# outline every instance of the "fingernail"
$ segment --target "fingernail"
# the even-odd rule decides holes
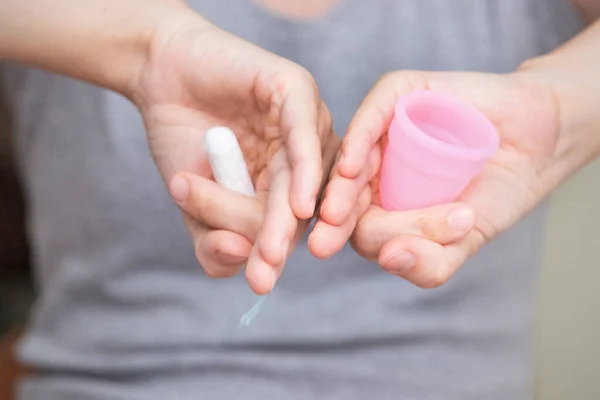
[[[474,215],[471,209],[465,208],[460,208],[452,211],[448,214],[447,219],[447,223],[450,228],[456,231],[461,232],[465,232],[469,231],[472,227],[474,223]]]
[[[387,269],[391,272],[395,274],[405,274],[409,270],[414,267],[415,263],[415,258],[413,254],[407,251],[403,250],[392,255],[388,258],[382,262],[382,266]]]
[[[182,202],[186,201],[189,196],[189,186],[186,180],[182,177],[176,176],[171,180],[170,189],[171,196],[178,202]]]

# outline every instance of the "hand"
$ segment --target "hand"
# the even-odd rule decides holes
[[[342,146],[342,156],[327,187],[319,219],[309,239],[310,250],[318,257],[329,257],[341,248],[350,236],[354,248],[364,257],[375,260],[386,270],[424,288],[441,286],[458,270],[465,261],[488,241],[518,221],[549,193],[565,175],[559,171],[559,118],[556,97],[550,86],[526,73],[503,75],[472,73],[440,73],[396,72],[384,77],[363,102],[352,122]],[[484,113],[498,129],[501,139],[500,150],[489,162],[482,174],[472,182],[454,203],[406,212],[388,212],[381,208],[378,192],[379,170],[395,103],[400,96],[411,90],[428,89],[446,93],[472,105]]]
[[[252,289],[259,294],[271,292],[286,259],[314,213],[316,200],[326,167],[322,162],[330,163],[340,142],[332,132],[329,113],[310,74],[298,65],[259,48],[197,18],[167,24],[156,34],[150,50],[151,55],[141,71],[133,98],[141,111],[146,125],[151,152],[162,175],[181,210],[195,247],[198,260],[207,274],[213,277],[228,277],[237,273],[247,261],[246,275]],[[211,181],[211,170],[203,149],[203,141],[206,130],[217,125],[228,126],[236,133],[257,192],[256,200],[223,190]]]

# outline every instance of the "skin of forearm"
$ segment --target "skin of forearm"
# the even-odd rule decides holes
[[[558,115],[559,127],[558,139],[553,161],[543,175],[546,187],[552,189],[589,162],[600,156],[600,20],[597,20],[581,33],[551,53],[529,60],[521,65],[517,74],[542,82],[553,90]]]
[[[579,9],[584,17],[587,21],[592,22],[599,18],[600,18],[600,0],[572,0],[573,4]]]
[[[0,5],[0,59],[25,64],[86,81],[116,91],[129,97],[136,80],[136,75],[147,58],[157,30],[169,30],[168,24],[181,24],[191,17],[202,22],[202,18],[189,9],[184,1],[176,0],[1,0]]]
[[[0,59],[27,64],[86,81],[113,90],[131,99],[136,90],[139,74],[157,42],[169,37],[168,32],[190,22],[210,27],[208,22],[187,7],[184,0],[0,0]],[[555,94],[560,123],[560,132],[556,150],[556,159],[546,175],[551,187],[600,154],[600,50],[600,21],[596,21],[575,38],[549,54],[526,61],[519,69],[519,73],[543,80],[552,87]],[[598,11],[598,0],[574,0],[592,20]]]

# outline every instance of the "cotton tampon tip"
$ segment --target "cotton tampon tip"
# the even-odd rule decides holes
[[[216,182],[230,190],[235,191],[250,196],[255,196],[255,191],[242,152],[236,137],[232,130],[226,127],[215,127],[208,130],[205,135],[204,147]]]
[[[232,151],[234,151],[239,145],[236,137],[233,131],[227,127],[217,126],[208,130],[205,135],[205,149],[208,154],[214,157],[220,157],[228,155]]]

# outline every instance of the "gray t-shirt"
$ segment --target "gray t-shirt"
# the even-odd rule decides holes
[[[142,120],[131,104],[114,93],[44,72],[10,67],[7,75],[14,99],[18,154],[29,202],[29,226],[40,293],[28,334],[20,345],[20,358],[39,370],[39,376],[24,380],[19,400],[71,400],[324,399],[515,400],[527,398],[531,376],[530,330],[533,292],[543,218],[541,208],[495,240],[469,261],[447,285],[435,290],[421,290],[382,271],[377,265],[361,259],[349,246],[327,262],[313,259],[303,241],[291,258],[275,291],[270,295],[261,314],[244,330],[236,329],[238,319],[255,301],[242,275],[230,280],[210,280],[200,269],[176,207],[170,199],[148,153]],[[312,72],[333,115],[336,132],[343,133],[358,105],[382,73],[397,69],[512,71],[525,59],[552,49],[578,32],[583,26],[566,0],[345,0],[317,21],[292,21],[268,12],[248,0],[191,1],[192,6],[216,24],[267,49],[298,62]]]

